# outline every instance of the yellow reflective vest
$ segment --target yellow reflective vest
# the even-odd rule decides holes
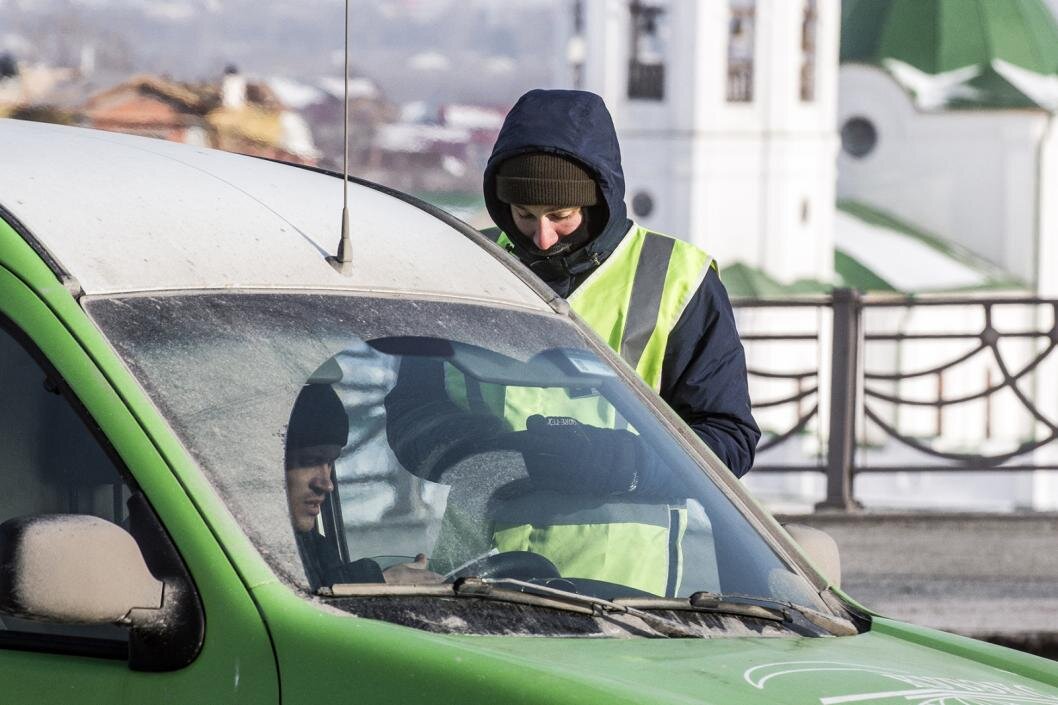
[[[497,504],[492,513],[493,545],[501,551],[527,550],[551,559],[563,576],[613,582],[659,595],[676,595],[682,572],[682,542],[686,527],[686,507],[637,501],[633,495],[624,498],[537,492]],[[613,253],[584,280],[568,300],[572,309],[656,391],[660,388],[662,365],[669,335],[714,262],[707,253],[690,244],[634,225]],[[476,391],[474,397],[517,430],[525,429],[525,419],[534,414],[569,416],[584,424],[613,429],[618,422],[613,407],[600,397],[572,398],[565,390],[493,387]],[[453,369],[446,386],[455,401],[469,404],[466,384]],[[503,233],[496,242],[510,251],[513,247]]]
[[[717,265],[708,254],[692,244],[633,225],[631,230],[614,251],[567,299],[571,307],[597,335],[635,369],[640,378],[659,392],[663,361],[669,335],[710,268]],[[547,390],[523,389],[506,395],[504,416],[516,431],[524,427],[524,419],[534,413],[571,416],[582,422],[602,427],[614,427],[613,409],[604,403],[601,408],[591,409],[591,401],[563,399]],[[514,247],[502,233],[497,243],[509,250]]]

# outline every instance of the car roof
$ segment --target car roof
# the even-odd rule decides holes
[[[550,310],[540,293],[455,225],[385,189],[351,182],[348,193],[353,264],[349,275],[339,273],[324,260],[337,249],[340,232],[343,181],[333,175],[257,158],[148,138],[15,120],[0,120],[0,204],[87,294],[196,289],[281,289],[352,290],[411,295],[438,295]]]

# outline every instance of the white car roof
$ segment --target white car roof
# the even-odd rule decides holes
[[[542,297],[491,254],[444,221],[400,199],[369,187],[350,183],[349,200],[353,265],[351,275],[338,274],[324,259],[338,248],[343,182],[334,176],[245,156],[147,138],[13,120],[0,120],[0,205],[7,209],[77,282],[86,295],[165,290],[242,288],[351,290],[460,297],[549,311]]]

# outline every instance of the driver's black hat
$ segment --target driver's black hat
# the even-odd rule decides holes
[[[328,445],[344,446],[348,440],[349,426],[347,412],[332,386],[328,384],[311,383],[303,386],[294,403],[286,433],[286,451],[289,458],[291,451],[313,446]]]

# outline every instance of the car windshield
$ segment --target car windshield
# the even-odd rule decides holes
[[[85,307],[135,374],[260,551],[278,573],[312,594],[336,584],[389,586],[451,582],[462,576],[506,578],[603,598],[686,597],[699,592],[754,596],[826,610],[809,584],[782,561],[659,416],[592,348],[574,324],[562,316],[459,302],[313,293],[184,293],[85,299]]]

